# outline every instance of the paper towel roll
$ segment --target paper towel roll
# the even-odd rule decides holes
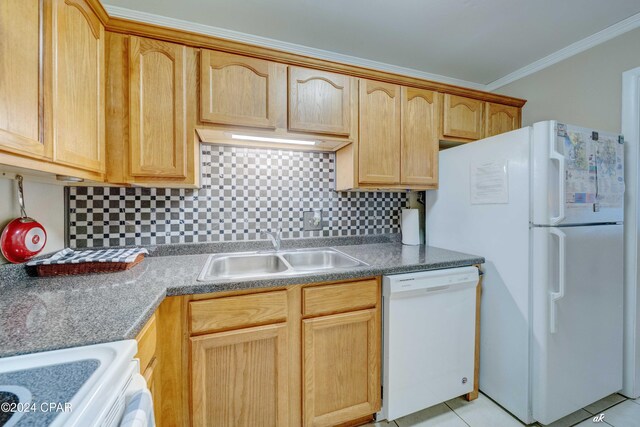
[[[401,223],[402,243],[406,245],[420,245],[419,219],[419,213],[418,209],[402,209]]]

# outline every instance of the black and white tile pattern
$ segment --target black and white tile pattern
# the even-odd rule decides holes
[[[366,192],[358,193],[338,193],[332,190],[335,185],[335,154],[203,145],[201,158],[202,188],[198,190],[182,189],[75,187],[68,190],[68,246],[81,248],[88,247],[147,245],[179,243],[259,240],[261,230],[282,229],[284,238],[355,236],[398,232],[400,211],[407,203],[407,193]],[[310,209],[322,209],[325,226],[322,231],[302,231],[302,212]]]

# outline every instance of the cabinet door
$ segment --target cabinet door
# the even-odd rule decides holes
[[[327,134],[341,136],[350,136],[352,108],[351,101],[351,89],[354,79],[348,76],[291,66],[288,69],[288,91],[289,101],[288,106],[289,130],[304,132]]]
[[[54,2],[52,38],[52,115],[53,160],[57,163],[96,172],[105,172],[105,132],[104,111],[105,107],[104,90],[104,29],[98,18],[83,0],[57,0]]]
[[[485,137],[488,137],[511,131],[520,127],[520,109],[516,107],[486,102],[485,115],[486,119],[485,126]]]
[[[332,426],[370,415],[379,410],[380,404],[380,327],[376,309],[370,309],[303,320],[303,425],[310,427]]]
[[[161,401],[160,392],[161,388],[160,385],[161,381],[159,377],[160,375],[160,370],[158,367],[158,360],[156,356],[142,374],[152,395],[156,427],[160,427],[162,421],[161,412]]]
[[[483,138],[483,102],[478,100],[448,94],[444,94],[443,117],[443,138],[457,138],[469,140],[475,140]]]
[[[287,326],[283,323],[205,335],[191,338],[192,354],[192,421],[194,427],[208,426],[213,427],[279,427],[288,425],[288,369]]]
[[[359,116],[360,124],[359,157],[359,182],[377,184],[399,184],[400,177],[400,86],[366,80],[360,80],[360,99],[359,104],[360,112]]]
[[[44,6],[40,0],[0,0],[0,149],[38,157],[45,156],[44,127],[44,97],[43,65],[41,58],[43,51],[41,44],[43,38]]]
[[[186,157],[187,143],[185,97],[186,89],[185,73],[186,67],[186,46],[138,37],[130,37],[130,136],[129,144],[130,164],[130,174],[135,177],[155,177],[184,178],[186,174]]]
[[[438,153],[439,147],[438,130],[439,110],[438,93],[426,90],[402,87],[402,133],[401,138],[402,142],[401,161],[401,182],[408,184],[436,184],[438,179]]]
[[[283,114],[286,107],[284,99],[285,93],[285,82],[284,65],[258,59],[207,50],[201,50],[201,67],[200,82],[201,86],[200,107],[200,117],[202,121],[220,124],[266,128],[276,128],[278,114]]]

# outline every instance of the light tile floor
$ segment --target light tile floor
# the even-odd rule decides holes
[[[525,425],[483,394],[480,394],[479,398],[472,402],[468,402],[462,398],[457,398],[391,422],[380,422],[368,424],[364,427],[521,427]],[[618,394],[613,394],[545,427],[595,426],[606,427],[640,427],[640,399],[630,400]],[[602,415],[604,416],[601,422],[594,422],[594,417]]]

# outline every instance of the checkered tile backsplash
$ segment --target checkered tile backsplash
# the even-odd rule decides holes
[[[351,236],[399,232],[399,212],[407,203],[407,193],[366,192],[358,193],[338,193],[333,191],[335,180],[335,155],[331,153],[316,153],[206,145],[202,145],[201,190],[182,189],[71,187],[68,192],[68,246],[77,248],[113,246],[150,245],[156,244],[260,240],[260,230],[282,229],[284,238]],[[323,209],[323,231],[303,231],[302,212],[312,209]]]

